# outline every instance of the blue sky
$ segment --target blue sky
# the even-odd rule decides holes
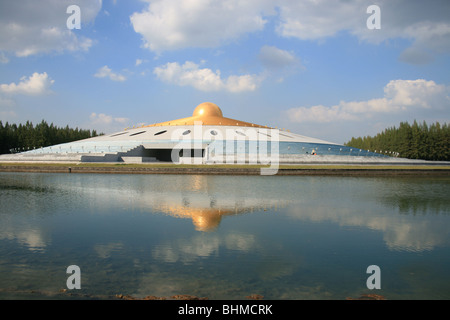
[[[217,103],[226,117],[286,129],[301,134],[343,144],[353,136],[373,135],[402,121],[450,122],[450,1],[385,0],[309,1],[295,0],[183,0],[126,1],[122,0],[18,0],[0,2],[0,121],[13,123],[38,122],[44,119],[57,125],[93,129],[107,133],[130,127],[190,116],[197,105],[207,101]],[[69,5],[77,5],[80,10],[80,29],[69,29],[66,21],[76,22],[73,10],[67,13]],[[372,23],[379,22],[380,29],[368,28],[367,20]],[[376,5],[380,11],[366,11],[370,5]]]

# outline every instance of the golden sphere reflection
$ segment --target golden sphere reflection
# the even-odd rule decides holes
[[[220,223],[222,216],[218,213],[213,210],[208,210],[205,212],[200,212],[196,214],[192,214],[192,216],[191,217],[196,230],[199,231],[205,231],[203,232],[211,231],[217,228]]]

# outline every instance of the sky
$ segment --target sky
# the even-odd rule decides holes
[[[371,136],[404,122],[450,123],[450,1],[396,0],[182,0],[0,0],[0,120],[4,123],[47,122],[59,126],[88,129],[111,133],[131,127],[189,117],[197,105],[203,102],[212,102],[218,105],[226,117],[273,127],[337,143],[345,143],[353,137]]]

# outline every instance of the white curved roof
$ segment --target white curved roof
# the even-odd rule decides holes
[[[297,134],[251,123],[223,117],[222,112],[218,106],[212,103],[202,103],[196,107],[192,117],[184,118],[142,127],[127,129],[114,133],[47,147],[25,152],[34,154],[57,153],[104,153],[127,152],[142,145],[145,149],[169,149],[184,143],[189,144],[197,143],[202,145],[202,147],[215,141],[262,141],[302,143],[338,145],[334,143]]]

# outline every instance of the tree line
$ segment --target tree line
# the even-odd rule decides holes
[[[88,130],[76,128],[62,127],[58,127],[51,123],[50,125],[44,120],[40,123],[34,126],[32,122],[28,121],[24,124],[9,124],[7,121],[4,125],[0,119],[0,154],[16,153],[39,148],[88,138],[98,136],[97,132],[94,130]]]
[[[395,127],[388,128],[374,136],[369,136],[353,138],[344,145],[372,151],[377,151],[384,154],[393,155],[404,158],[429,160],[438,161],[450,161],[450,128],[446,122],[442,125],[438,122],[428,125],[425,121],[419,124],[415,119],[412,125],[407,122],[401,122],[399,127]]]

